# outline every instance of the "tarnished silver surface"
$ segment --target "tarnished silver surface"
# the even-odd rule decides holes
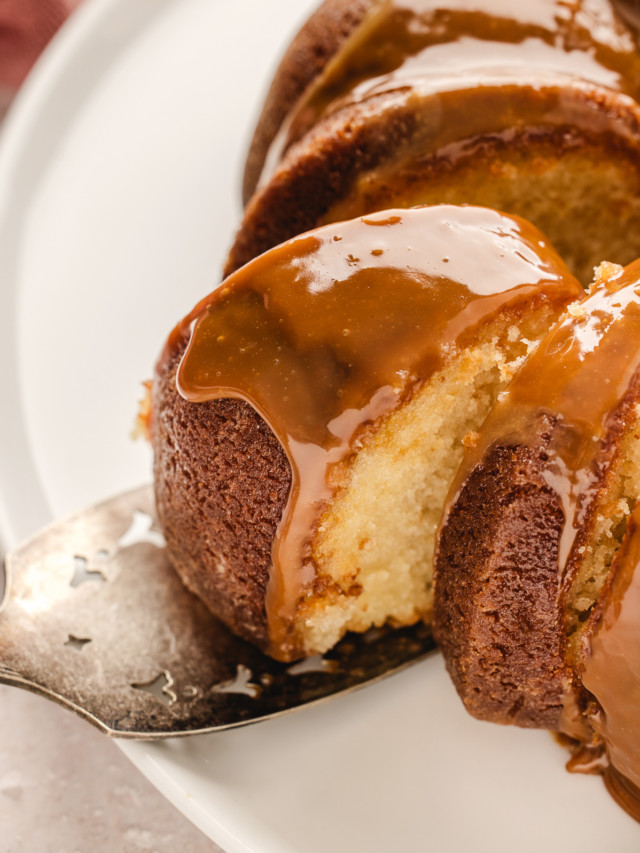
[[[154,523],[152,489],[147,487],[117,497],[46,529],[6,557],[7,583],[0,614],[0,682],[24,687],[63,703],[112,736],[146,738],[202,733],[261,720],[358,687],[397,670],[429,653],[435,646],[425,626],[393,631],[372,631],[362,636],[349,635],[330,654],[293,665],[279,664],[228,632],[182,584],[165,557],[162,538]]]

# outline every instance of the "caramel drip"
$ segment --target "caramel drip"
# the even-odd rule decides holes
[[[582,81],[630,96],[637,101],[640,97],[640,63],[637,31],[626,26],[610,0],[564,2],[560,0],[538,0],[534,3],[515,3],[510,0],[454,0],[442,8],[432,0],[383,0],[373,5],[368,15],[294,107],[271,146],[260,183],[264,184],[272,174],[286,149],[321,119],[350,104],[361,103],[381,94],[404,91],[409,98],[416,92],[438,94],[446,91],[495,87],[507,90],[515,86],[551,85],[556,88]],[[463,129],[447,127],[448,137],[460,139]],[[599,130],[602,118],[592,109],[595,133]],[[552,111],[542,120],[558,124]],[[434,111],[434,131],[437,135],[439,119]]]
[[[606,587],[601,594],[600,602],[583,635],[581,678],[584,685],[599,702],[598,712],[591,715],[591,724],[605,745],[610,764],[608,785],[619,801],[622,796],[635,804],[634,816],[640,817],[640,728],[638,717],[640,706],[640,638],[638,629],[640,624],[640,505],[630,517],[624,539],[613,561]]]
[[[493,445],[523,445],[535,448],[544,443],[548,458],[542,475],[561,501],[564,513],[564,524],[560,542],[558,571],[559,593],[563,583],[570,581],[568,569],[573,548],[613,448],[607,446],[606,439],[611,424],[640,365],[640,261],[625,268],[604,264],[599,269],[599,277],[587,298],[576,304],[527,359],[485,422],[476,446],[465,458],[448,498],[444,519],[471,471]]]
[[[180,393],[193,403],[231,396],[248,401],[268,423],[286,451],[292,470],[292,489],[275,539],[267,605],[273,651],[295,641],[285,635],[303,592],[314,581],[315,571],[308,547],[322,508],[330,496],[328,470],[347,456],[362,429],[399,405],[418,383],[427,379],[450,359],[460,339],[492,320],[499,311],[522,308],[522,303],[535,297],[560,306],[580,292],[579,286],[537,230],[524,221],[482,208],[441,206],[388,212],[323,228],[277,247],[234,273],[174,330],[165,353],[167,359],[190,333],[189,344],[179,368],[177,382]]]

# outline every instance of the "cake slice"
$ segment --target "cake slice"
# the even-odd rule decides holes
[[[492,404],[530,348],[581,289],[540,232],[524,221],[484,208],[441,206],[389,212],[322,228],[277,247],[236,272],[175,328],[160,360],[153,392],[153,433],[157,506],[171,560],[187,585],[235,631],[283,661],[327,650],[346,633],[384,624],[407,625],[431,617],[434,536],[444,499],[463,453],[463,438],[479,428]]]
[[[599,767],[606,768],[606,757],[631,786],[640,786],[640,739],[635,721],[640,697],[640,644],[637,631],[638,537],[637,529],[640,488],[640,261],[625,268],[602,263],[589,294],[574,304],[529,357],[493,409],[459,471],[444,516],[438,544],[434,631],[454,682],[469,712],[482,719],[557,730],[588,746],[592,766],[594,750],[603,754]]]

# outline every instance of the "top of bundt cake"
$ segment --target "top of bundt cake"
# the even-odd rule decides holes
[[[287,149],[321,119],[345,107],[406,86],[429,87],[429,83],[450,88],[470,69],[479,87],[491,83],[494,78],[508,80],[524,67],[531,76],[553,72],[605,86],[638,99],[640,95],[640,62],[636,27],[624,20],[613,0],[581,0],[570,5],[560,0],[544,0],[520,5],[497,0],[452,0],[444,5],[433,0],[370,0],[365,15],[362,3],[354,16],[343,3],[343,31],[351,27],[350,37],[335,43],[335,53],[322,68],[317,67],[297,101],[287,100],[287,112],[265,158],[264,183]],[[284,87],[289,77],[289,56],[300,52],[300,34],[285,56],[285,67],[278,70],[272,87]],[[305,27],[316,29],[327,16],[336,21],[336,3],[322,5]],[[262,137],[260,120],[256,132]]]
[[[349,21],[353,31],[319,73],[284,118],[271,146],[260,188],[250,202],[227,265],[227,273],[277,243],[312,227],[391,207],[444,202],[481,204],[525,216],[542,229],[586,284],[594,267],[605,255],[625,264],[640,252],[640,108],[640,60],[637,31],[620,16],[613,0],[583,0],[574,4],[551,0],[520,5],[494,0],[457,0],[445,9],[431,0],[409,0],[403,3],[373,2]],[[252,172],[264,153],[266,135],[261,121],[250,158]],[[271,116],[278,89],[285,91],[288,73],[285,69],[276,75],[267,111]],[[300,57],[303,46],[294,41],[293,55]],[[340,19],[339,7],[331,5],[333,20]],[[316,14],[322,20],[324,5]]]
[[[462,437],[477,426],[533,340],[539,339],[561,308],[581,290],[539,231],[523,221],[481,208],[442,206],[381,213],[307,233],[257,258],[228,279],[175,329],[160,364],[154,406],[158,506],[172,558],[194,589],[246,575],[259,549],[263,556],[251,596],[264,596],[264,615],[256,604],[244,627],[231,602],[224,618],[280,658],[327,650],[347,629],[358,630],[388,621],[404,625],[430,614],[432,540],[444,497],[462,452]],[[249,534],[228,517],[220,498],[253,474],[261,482],[251,489],[262,497],[266,482],[281,515],[275,530],[273,508],[245,493],[242,512]],[[217,436],[244,406],[251,406],[272,437],[245,445],[242,435],[229,435],[222,447]],[[215,483],[221,456],[233,449],[237,471],[224,486]],[[287,502],[278,483],[285,473],[270,441],[283,450],[292,476]],[[203,595],[218,612],[225,595],[210,590]],[[196,440],[209,462],[186,459]],[[209,561],[213,567],[204,580],[200,568]],[[192,499],[178,492],[194,488]]]

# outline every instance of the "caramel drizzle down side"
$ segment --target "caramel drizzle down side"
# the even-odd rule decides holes
[[[178,326],[168,344],[168,352],[191,336],[177,375],[179,392],[192,403],[232,396],[248,401],[268,423],[286,451],[292,470],[292,488],[273,546],[273,569],[266,597],[273,649],[297,642],[286,634],[304,590],[313,582],[316,570],[308,554],[311,534],[330,492],[327,482],[329,468],[344,459],[360,430],[395,408],[419,382],[428,378],[452,356],[460,336],[490,321],[500,311],[518,307],[535,295],[560,307],[580,292],[580,287],[537,230],[524,221],[482,208],[440,206],[379,213],[359,220],[328,226],[279,246],[237,271]]]

